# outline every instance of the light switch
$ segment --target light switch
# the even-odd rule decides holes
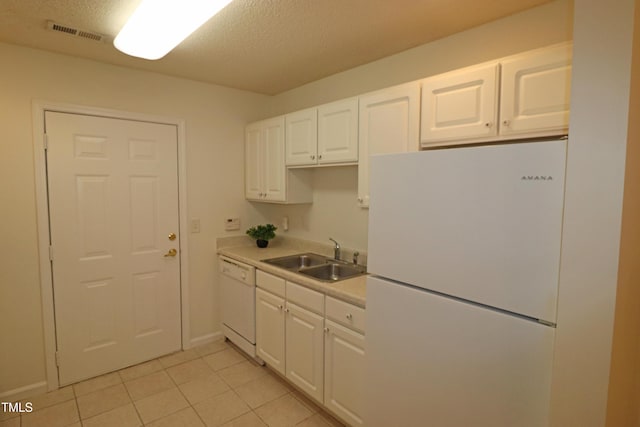
[[[193,220],[192,218],[190,225],[190,229],[191,233],[200,233],[201,229],[200,219],[194,218]]]

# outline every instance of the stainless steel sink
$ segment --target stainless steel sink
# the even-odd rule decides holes
[[[302,269],[298,272],[322,281],[333,282],[366,274],[365,269],[361,266],[350,264],[346,264],[333,262],[322,265]]]
[[[262,260],[263,262],[322,281],[329,282],[334,282],[366,274],[366,268],[362,266],[348,263],[313,253],[302,253],[293,255]]]
[[[296,271],[302,268],[326,264],[330,259],[321,255],[310,253],[302,253],[304,254],[299,254],[263,260],[263,262],[289,270],[293,270]]]

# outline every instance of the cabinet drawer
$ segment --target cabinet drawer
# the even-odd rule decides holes
[[[257,269],[256,274],[256,282],[257,286],[277,295],[285,298],[285,280]]]
[[[365,332],[365,311],[364,309],[328,296],[326,299],[326,317],[340,324],[363,333]]]
[[[296,284],[288,281],[286,283],[286,299],[289,301],[307,309],[322,315],[324,314],[324,294]]]

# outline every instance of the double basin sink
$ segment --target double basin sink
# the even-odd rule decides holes
[[[293,255],[262,260],[262,262],[310,277],[325,282],[334,282],[366,274],[366,268],[356,264],[352,264],[342,261],[312,253],[302,253]]]

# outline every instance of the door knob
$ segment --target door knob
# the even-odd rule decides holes
[[[177,250],[173,248],[172,248],[163,256],[166,257],[175,257],[177,254]]]
[[[176,235],[175,233],[171,233],[168,235],[168,239],[171,241],[174,241],[176,239]]]

